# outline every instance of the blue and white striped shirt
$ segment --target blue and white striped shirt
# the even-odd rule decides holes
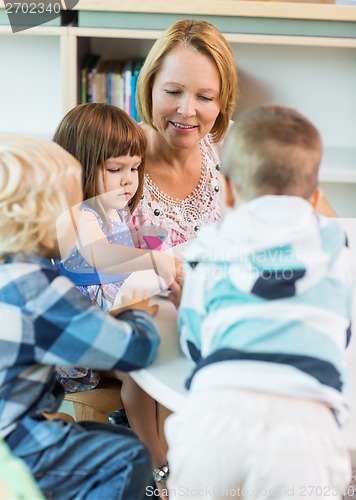
[[[328,219],[315,214],[310,204],[301,198],[282,196],[264,196],[245,204],[229,213],[222,222],[202,229],[197,238],[186,251],[186,276],[179,316],[180,341],[184,352],[196,362],[197,366],[190,381],[194,390],[202,387],[231,386],[243,389],[274,393],[325,402],[338,414],[339,420],[343,421],[348,412],[343,394],[345,382],[345,368],[344,351],[350,331],[352,293],[354,274],[350,253],[345,243],[345,235],[336,219]]]

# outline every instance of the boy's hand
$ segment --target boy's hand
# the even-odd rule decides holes
[[[166,287],[169,287],[176,278],[178,270],[182,266],[182,261],[167,253],[163,253],[155,251],[152,251],[151,256],[152,261],[154,270],[156,274],[164,280]]]
[[[176,278],[171,284],[169,288],[170,292],[168,295],[168,300],[172,302],[177,309],[178,309],[181,300],[182,290],[184,282],[184,273],[183,264],[182,261],[179,267],[177,267],[177,273]]]
[[[170,290],[168,296],[168,300],[173,303],[177,310],[180,304],[182,292],[182,284],[177,280],[176,280],[170,284]]]
[[[149,290],[145,290],[143,293],[139,290],[133,290],[132,296],[126,295],[121,298],[121,307],[117,309],[110,310],[110,314],[115,317],[121,313],[126,310],[130,310],[139,309],[145,311],[153,316],[157,314],[159,307],[158,305],[149,305],[149,298],[148,298],[150,294]]]

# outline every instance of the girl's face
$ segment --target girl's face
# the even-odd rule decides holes
[[[126,155],[108,159],[105,163],[103,170],[98,169],[97,178],[97,193],[104,210],[117,209],[121,210],[125,208],[138,189],[138,170],[143,158],[137,156]]]
[[[168,54],[165,58],[153,84],[152,95],[152,107],[153,123],[159,132],[172,147],[183,148],[189,148],[194,147],[199,143],[200,139],[210,132],[220,111],[220,92],[221,88],[219,72],[214,62],[208,57],[190,49],[180,47]]]

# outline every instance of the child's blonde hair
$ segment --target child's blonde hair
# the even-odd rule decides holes
[[[19,253],[35,253],[39,250],[41,241],[45,238],[56,241],[56,220],[64,211],[70,207],[76,198],[74,193],[68,188],[68,182],[74,179],[73,187],[77,186],[77,194],[81,187],[82,168],[78,161],[62,148],[55,143],[30,137],[14,136],[0,136],[0,261],[4,260],[7,255]]]
[[[241,114],[229,130],[222,149],[222,171],[230,180],[233,187],[244,201],[268,194],[298,196],[308,200],[318,186],[318,174],[322,153],[322,143],[320,135],[316,128],[309,120],[294,109],[273,105],[253,108]]]

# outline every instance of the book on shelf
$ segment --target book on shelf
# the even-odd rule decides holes
[[[116,61],[114,66],[113,81],[114,85],[113,86],[113,100],[112,104],[116,106],[120,107],[120,101],[121,81],[121,70],[122,66],[121,62],[117,61]]]
[[[122,109],[124,109],[127,113],[131,114],[131,89],[132,67],[132,60],[130,60],[125,62],[122,69],[123,87],[123,104]]]
[[[114,104],[114,77],[115,61],[108,61],[107,74],[107,79],[106,83],[107,87],[106,90],[108,103],[110,104]]]
[[[103,103],[108,102],[107,83],[108,69],[109,61],[102,60],[97,68],[97,72],[95,76],[95,89],[96,93],[95,98],[95,102]]]
[[[138,114],[136,103],[136,92],[137,82],[138,76],[143,64],[144,60],[145,59],[139,59],[134,61],[131,82],[131,115],[135,120],[139,122],[140,118]]]
[[[91,54],[87,56],[81,71],[81,81],[80,94],[81,102],[105,102],[120,107],[130,114],[135,120],[139,121],[136,105],[135,98],[138,75],[143,63],[143,59],[121,61],[111,60],[103,60],[99,55]]]
[[[95,88],[93,88],[93,80],[97,71],[97,67],[100,61],[100,56],[95,54],[89,54],[86,59],[83,67],[81,71],[81,102],[94,102],[93,99],[95,99]]]

